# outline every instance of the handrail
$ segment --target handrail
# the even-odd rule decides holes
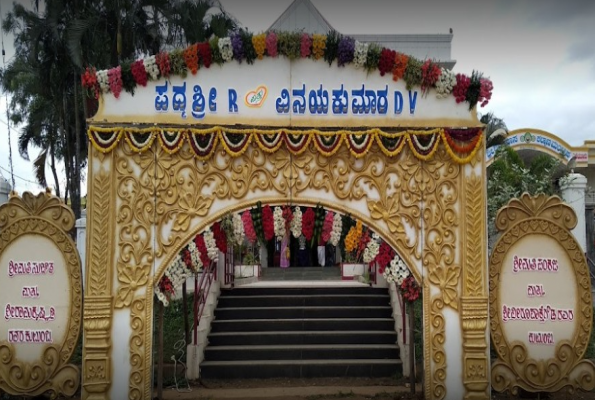
[[[200,281],[198,279],[198,275],[195,275],[194,302],[194,327],[193,344],[198,346],[198,328],[210,291],[211,284],[216,278],[217,263],[212,261],[202,271]]]

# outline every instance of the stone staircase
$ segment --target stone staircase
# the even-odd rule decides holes
[[[200,366],[202,378],[210,379],[297,378],[330,377],[386,377],[401,376],[402,369],[388,290],[364,287],[282,288],[241,288],[222,290],[211,327],[204,359]]]

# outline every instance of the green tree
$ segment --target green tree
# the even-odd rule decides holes
[[[515,150],[508,146],[503,145],[496,150],[494,161],[488,169],[487,201],[488,205],[488,234],[490,249],[497,239],[498,235],[495,225],[495,220],[498,210],[512,199],[520,197],[525,191],[531,195],[545,194],[550,195],[560,194],[558,180],[569,172],[568,168],[556,158],[545,154],[536,156],[526,163]]]
[[[22,124],[19,141],[22,157],[29,158],[29,146],[39,147],[42,151],[35,164],[39,184],[45,185],[45,168],[48,157],[57,190],[60,194],[56,169],[56,159],[64,162],[66,179],[65,200],[70,197],[75,215],[80,216],[81,171],[86,165],[87,140],[85,122],[87,104],[81,85],[80,77],[84,66],[92,65],[99,69],[109,68],[119,64],[130,65],[130,61],[147,54],[156,53],[166,46],[177,45],[194,40],[205,40],[213,33],[223,35],[236,26],[236,22],[224,12],[217,0],[183,0],[171,3],[167,0],[48,0],[35,2],[32,10],[18,3],[13,3],[13,8],[2,22],[2,30],[13,33],[16,54],[0,76],[0,84],[12,97],[11,106],[14,110],[11,120],[16,124]]]
[[[484,126],[484,130],[486,141],[486,148],[497,146],[504,142],[508,134],[508,129],[503,119],[497,117],[491,112],[481,116],[480,121]]]

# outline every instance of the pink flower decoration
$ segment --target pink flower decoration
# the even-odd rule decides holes
[[[251,215],[250,210],[246,210],[242,215],[242,222],[243,222],[246,239],[252,244],[256,242],[257,238]]]
[[[277,36],[275,32],[269,32],[265,40],[266,47],[268,55],[271,57],[277,57],[278,55],[277,42]]]
[[[110,89],[113,94],[118,99],[122,89],[121,67],[119,66],[108,70],[108,81]]]
[[[323,227],[321,237],[323,243],[325,243],[329,241],[331,235],[333,224],[334,216],[333,212],[329,211],[326,215],[323,225]]]
[[[300,54],[302,58],[306,58],[311,54],[312,40],[309,34],[305,33],[303,33],[301,37],[301,39]]]

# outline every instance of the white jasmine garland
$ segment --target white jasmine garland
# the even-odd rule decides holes
[[[217,247],[213,232],[208,228],[207,228],[204,233],[203,235],[207,249],[208,258],[215,262],[218,259],[219,251]]]
[[[218,46],[222,57],[225,62],[228,62],[232,60],[233,56],[233,49],[232,45],[231,38],[227,37],[223,38],[220,38],[218,42]]]
[[[156,60],[155,55],[153,55],[143,59],[143,64],[147,73],[151,78],[153,80],[157,80],[159,76],[159,68],[157,64],[156,65]]]
[[[340,214],[336,212],[333,218],[333,223],[332,227],[331,234],[329,241],[333,246],[337,246],[340,240],[342,231],[342,219]]]
[[[97,80],[99,84],[100,88],[103,93],[107,93],[110,89],[109,85],[108,70],[102,70],[96,72]]]
[[[283,217],[283,211],[281,207],[277,205],[274,209],[273,215],[274,219],[274,229],[275,235],[277,239],[282,240],[285,235],[285,220]]]
[[[233,238],[234,242],[238,245],[241,245],[244,241],[245,234],[244,231],[243,222],[240,214],[234,214],[232,219],[233,231]]]
[[[355,43],[353,63],[356,68],[363,68],[365,64],[367,59],[367,55],[369,47],[369,43],[364,43],[357,41]]]
[[[302,213],[300,208],[296,207],[293,214],[293,218],[291,222],[290,229],[294,238],[299,238],[299,237],[302,233]]]
[[[456,84],[456,78],[455,74],[451,71],[441,67],[441,73],[436,83],[436,98],[446,98],[452,93],[453,89]]]

